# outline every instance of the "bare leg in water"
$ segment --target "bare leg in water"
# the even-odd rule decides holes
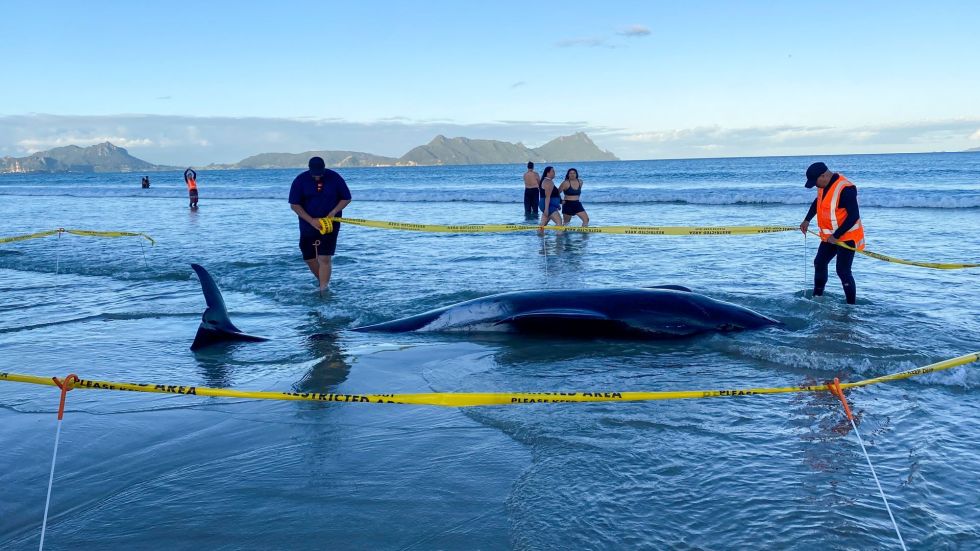
[[[306,262],[310,270],[317,279],[319,283],[319,289],[321,293],[327,289],[332,273],[332,256],[318,256],[317,258],[311,259],[307,259]]]

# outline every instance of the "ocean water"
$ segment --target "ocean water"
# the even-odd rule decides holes
[[[854,264],[859,305],[846,306],[833,269],[825,298],[806,297],[816,243],[796,232],[751,236],[670,237],[587,234],[431,234],[343,226],[329,295],[321,299],[297,249],[297,222],[285,199],[296,170],[199,172],[200,210],[190,212],[179,172],[151,174],[152,188],[139,189],[140,174],[0,175],[0,237],[63,228],[147,232],[157,243],[67,235],[0,245],[0,372],[261,390],[365,393],[453,391],[672,390],[798,385],[831,379],[856,380],[921,366],[980,349],[980,270],[937,271],[857,257]],[[69,392],[45,544],[48,549],[317,549],[337,547],[383,549],[863,549],[896,548],[898,543],[862,454],[835,398],[819,394],[617,404],[556,404],[471,408],[296,403],[80,390]],[[582,200],[595,225],[797,225],[813,197],[802,185],[806,165],[821,159],[856,183],[870,250],[902,258],[943,262],[980,262],[980,153],[723,159],[559,164],[556,169],[578,168],[585,183]],[[910,549],[980,549],[980,365],[849,392],[872,459]],[[500,334],[360,334],[348,329],[503,291],[682,284],[709,296],[746,306],[785,322],[782,328],[659,342],[571,340]],[[521,165],[344,169],[354,197],[346,216],[420,223],[523,223]],[[0,382],[0,549],[32,549],[38,542],[56,423],[58,393],[55,388]],[[205,303],[190,262],[210,269],[239,328],[273,340],[189,351]]]

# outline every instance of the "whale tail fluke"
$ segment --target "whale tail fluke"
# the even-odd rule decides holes
[[[192,351],[221,342],[233,342],[237,341],[256,342],[268,340],[267,338],[247,334],[238,329],[231,321],[226,310],[225,304],[219,288],[207,270],[198,264],[191,264],[200,281],[207,307],[202,316],[202,320],[194,340],[191,346]]]

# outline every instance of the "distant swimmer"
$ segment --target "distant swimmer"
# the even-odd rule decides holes
[[[821,242],[814,260],[814,296],[821,296],[828,280],[828,267],[830,260],[837,256],[836,271],[842,283],[847,304],[856,304],[856,287],[851,268],[855,252],[839,246],[835,243],[844,243],[857,250],[863,250],[865,246],[864,228],[860,217],[857,199],[857,190],[853,183],[840,174],[831,172],[823,162],[817,162],[810,165],[806,172],[806,188],[818,187],[817,195],[800,226],[801,231],[806,233],[811,219],[816,214]]]
[[[289,200],[292,210],[299,216],[300,235],[299,246],[304,260],[313,274],[318,280],[321,293],[326,289],[330,281],[332,270],[332,257],[335,253],[340,224],[335,222],[330,226],[322,227],[319,219],[327,217],[343,217],[342,209],[352,201],[351,193],[344,179],[336,172],[326,169],[324,160],[319,157],[312,157],[308,164],[309,170],[302,173],[295,178],[290,189]],[[320,233],[324,228],[327,233]]]
[[[198,207],[198,203],[197,174],[192,168],[185,169],[184,176],[185,182],[188,188],[189,198],[190,203],[189,204],[190,208],[195,209]]]
[[[538,213],[539,203],[538,188],[540,177],[534,169],[534,163],[529,161],[527,164],[527,170],[523,175],[525,189],[524,190],[524,203],[525,217],[529,219],[537,218]]]
[[[564,225],[568,225],[573,216],[578,216],[582,221],[582,226],[585,227],[589,225],[589,217],[580,200],[581,192],[583,183],[579,178],[577,169],[571,168],[567,170],[565,178],[559,188],[559,192],[564,193],[564,200],[562,205],[563,221]]]
[[[146,189],[150,187],[150,180],[147,176],[143,176],[141,180],[141,188]]]
[[[560,194],[558,188],[554,183],[555,170],[551,165],[545,168],[538,186],[539,194],[541,201],[542,218],[539,225],[543,227],[547,225],[550,219],[557,225],[562,225],[562,220],[560,212],[561,208],[561,203]]]

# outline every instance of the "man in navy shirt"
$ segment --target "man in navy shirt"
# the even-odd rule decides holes
[[[309,160],[309,170],[298,175],[292,183],[289,195],[289,202],[292,209],[299,217],[300,237],[299,245],[303,258],[318,281],[321,294],[327,287],[331,278],[332,266],[332,257],[335,253],[340,224],[332,223],[332,231],[321,235],[320,217],[343,217],[342,209],[351,202],[351,195],[345,180],[336,172],[326,169],[324,160],[319,157],[314,157]]]

